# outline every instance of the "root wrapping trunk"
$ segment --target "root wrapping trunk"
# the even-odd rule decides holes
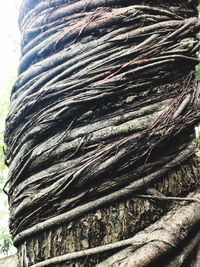
[[[144,192],[149,186],[154,187],[157,182],[193,155],[195,150],[194,135],[194,127],[199,121],[200,114],[199,103],[199,89],[195,76],[195,66],[198,62],[196,55],[200,45],[196,35],[200,28],[196,7],[197,1],[176,0],[170,1],[140,1],[108,0],[36,1],[24,0],[20,11],[19,24],[22,35],[21,56],[18,76],[11,93],[11,104],[6,123],[5,141],[7,145],[6,162],[9,167],[8,190],[10,209],[10,229],[16,246],[21,247],[21,258],[24,263],[24,242],[43,232],[79,219],[97,210],[132,197],[140,191]],[[134,255],[141,250],[148,251],[152,256],[148,259],[155,260],[161,255],[151,248],[155,244],[150,242],[125,259],[124,267]],[[198,184],[192,182],[186,189],[182,187],[180,196],[187,195],[191,190],[197,190]],[[21,266],[30,266],[39,262],[47,258],[35,259],[26,253],[29,260]],[[186,251],[191,251],[200,240],[195,240]],[[196,220],[192,226],[186,227],[186,234],[197,225]],[[165,243],[162,250],[166,251],[169,244]],[[140,260],[145,264],[145,252]],[[109,240],[104,241],[102,245],[110,244]],[[183,240],[178,238],[175,245]],[[98,266],[119,266],[117,265],[102,265]],[[160,212],[158,218],[164,213]]]

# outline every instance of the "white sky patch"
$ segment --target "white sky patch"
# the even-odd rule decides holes
[[[1,4],[0,15],[0,37],[1,35],[0,42],[0,85],[8,79],[10,74],[14,74],[18,71],[16,70],[19,60],[19,52],[17,53],[14,52],[15,47],[14,43],[14,39],[15,40],[19,41],[20,37],[18,23],[18,11],[14,9],[12,0],[6,0]]]
[[[1,3],[0,16],[0,105],[3,105],[4,105],[4,100],[8,98],[8,85],[11,87],[12,83],[8,81],[12,79],[17,76],[17,69],[19,64],[20,52],[19,44],[20,42],[20,33],[18,24],[18,20],[19,12],[15,6],[15,4],[20,5],[22,2],[22,0],[6,0]],[[0,121],[0,131],[4,131],[4,121]],[[0,106],[0,110],[2,107]]]

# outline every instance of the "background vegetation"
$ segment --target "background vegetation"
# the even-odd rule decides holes
[[[12,245],[9,233],[8,226],[8,205],[7,198],[3,191],[3,187],[6,181],[6,177],[7,171],[4,161],[4,146],[3,137],[4,127],[4,123],[8,108],[9,104],[9,96],[13,81],[15,77],[13,76],[4,84],[2,85],[2,89],[0,101],[0,204],[0,253],[3,254],[7,254],[11,248]]]
[[[18,61],[20,52],[19,45],[19,34],[17,22],[19,9],[21,4],[22,0],[8,0],[2,4],[0,12],[0,26],[1,34],[0,55],[2,59],[0,63],[1,76],[0,79],[0,257],[16,252],[12,244],[8,227],[8,222],[9,214],[7,197],[3,191],[3,188],[7,178],[7,169],[4,162],[4,151],[5,145],[3,139],[5,119],[9,106],[9,98],[11,89],[16,78]]]

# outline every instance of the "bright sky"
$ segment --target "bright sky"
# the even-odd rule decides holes
[[[23,0],[6,0],[1,3],[0,16],[0,37],[1,35],[0,44],[0,103],[1,113],[2,115],[4,105],[8,98],[8,88],[9,80],[17,74],[17,70],[19,62],[20,52],[19,44],[20,42],[20,36],[19,29],[18,25],[19,7]],[[4,127],[4,122],[1,118],[0,125],[0,132]]]
[[[18,12],[16,8],[14,6],[14,0],[5,0],[7,1],[2,1],[1,5],[0,14],[0,32],[1,36],[0,45],[0,85],[8,79],[10,74],[15,74],[17,65],[18,65],[19,56],[19,52],[14,54],[14,50],[16,46],[14,44],[14,40],[18,40],[18,43],[20,38],[18,26]],[[19,4],[23,0],[18,0]],[[0,88],[1,90],[2,92],[2,88]]]

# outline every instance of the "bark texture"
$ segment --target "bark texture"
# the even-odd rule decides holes
[[[180,238],[183,243],[186,243],[188,236],[192,235],[198,223],[199,215],[198,211],[200,204],[196,202],[193,210],[190,206],[190,202],[184,202],[167,200],[144,199],[134,195],[133,197],[119,201],[106,207],[96,210],[84,216],[80,219],[74,220],[44,232],[44,231],[27,240],[19,247],[20,255],[20,259],[24,257],[22,251],[27,251],[28,260],[30,265],[48,259],[56,260],[49,266],[71,266],[89,266],[87,267],[95,266],[103,261],[101,267],[106,266],[120,266],[136,249],[141,247],[154,239],[158,230],[159,241],[162,236],[165,242],[164,232],[166,236],[170,233],[174,233],[175,237],[171,242],[174,247],[168,251],[168,245],[165,253],[171,253],[171,256],[167,255],[167,259],[173,259],[176,254],[182,249],[182,244]],[[190,161],[172,171],[159,182],[154,184],[154,189],[159,191],[163,194],[173,196],[186,196],[187,192],[196,190],[199,180],[199,174],[197,163]],[[54,258],[54,257],[83,250],[86,254],[81,257],[78,255],[70,255],[69,260],[72,256],[72,261],[67,261],[66,258]],[[188,205],[186,213],[177,215],[176,211],[184,204]],[[186,214],[190,220],[195,216],[194,222],[186,223],[180,221],[186,218]],[[164,229],[160,235],[160,229],[164,228],[167,223],[175,228],[168,230]],[[88,248],[97,248],[94,254],[86,253]],[[170,220],[173,216],[177,216],[178,225],[174,225],[174,222]],[[110,245],[112,247],[107,248],[101,252],[100,246]],[[165,257],[160,264],[153,266],[164,266],[166,259]],[[168,219],[164,218],[161,222],[158,221],[165,213]],[[115,245],[115,242],[126,240],[125,243]],[[140,238],[136,234],[139,232],[145,229]],[[151,194],[155,191],[151,189],[145,194]],[[154,261],[154,254],[147,259]],[[48,266],[42,263],[35,267]],[[110,255],[114,255],[112,258],[104,262]],[[183,231],[183,236],[179,236],[179,231]],[[169,214],[166,213],[173,208],[175,209]],[[180,230],[176,230],[179,226],[184,227]],[[135,266],[147,266],[145,265],[132,265]],[[120,254],[114,254],[119,251],[120,249]],[[135,253],[133,258],[137,259]],[[128,238],[133,238],[127,242]],[[166,242],[170,242],[167,238]],[[153,221],[156,224],[152,225]],[[142,260],[139,257],[138,261]],[[146,256],[144,252],[143,256]]]
[[[166,196],[182,197],[198,189],[199,173],[195,159],[194,126],[198,123],[200,115],[199,102],[199,90],[195,77],[194,67],[199,62],[195,57],[200,45],[195,35],[200,28],[196,7],[197,1],[176,0],[170,1],[121,1],[107,0],[39,1],[25,0],[22,4],[19,21],[22,37],[22,54],[18,77],[12,91],[10,112],[7,117],[5,139],[7,145],[6,162],[9,167],[9,180],[10,227],[14,241],[20,252],[21,266],[48,266],[51,262],[38,263],[44,260],[68,253],[110,244],[127,239],[152,224],[173,207],[171,199],[163,199],[163,195],[155,193],[155,188]],[[109,248],[106,252],[89,255],[73,262],[71,266],[94,266],[127,244],[119,242],[119,247]],[[198,215],[184,229],[186,234],[172,242],[175,248],[195,229],[198,219]],[[152,262],[163,255],[153,250],[154,242],[146,244],[140,240],[141,251],[148,251]],[[129,266],[133,251],[129,242],[128,251],[121,266]],[[198,244],[198,237],[186,249],[188,256]],[[168,241],[164,242],[163,251],[168,253]],[[174,212],[183,217],[181,209],[177,207]],[[138,260],[146,264],[145,253],[141,252],[144,257]],[[62,258],[60,264],[66,266],[67,258]],[[174,224],[175,233],[181,232]],[[153,203],[149,194],[155,194]],[[144,194],[148,194],[148,199],[144,199]],[[118,266],[114,261],[110,266]],[[172,260],[179,261],[178,256]],[[195,207],[200,205],[196,200]]]
[[[7,267],[5,266],[14,267],[19,267],[18,256],[16,255],[10,255],[12,256],[8,256],[4,258],[1,258],[0,261],[0,267]]]

